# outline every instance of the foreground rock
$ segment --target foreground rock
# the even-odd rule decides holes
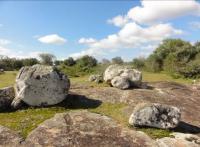
[[[0,111],[6,110],[9,109],[12,102],[15,96],[14,88],[12,87],[5,87],[7,88],[0,89]]]
[[[142,73],[139,71],[128,66],[116,65],[111,65],[105,70],[104,77],[104,81],[110,84],[115,87],[122,89],[126,89],[130,88],[131,87],[140,87],[140,86],[142,82]],[[125,84],[126,86],[124,86]]]
[[[178,126],[180,120],[181,114],[179,109],[175,107],[167,105],[164,105],[156,103],[152,104],[144,103],[143,104],[139,104],[137,105],[129,119],[129,124],[132,125],[142,127],[148,126],[149,127],[154,127],[164,129],[168,129],[177,127],[177,124]]]
[[[88,80],[88,81],[93,82],[99,83],[103,82],[103,77],[100,75],[91,75]]]
[[[22,141],[22,137],[18,136],[20,135],[15,132],[5,127],[1,126],[0,127],[0,146],[5,147],[16,147],[20,146],[20,142]]]
[[[130,147],[143,147],[147,146],[151,147],[153,146],[157,146],[155,142],[142,132],[138,132],[131,130],[127,130],[122,128],[112,119],[102,115],[88,112],[86,111],[76,111],[72,112],[59,114],[57,114],[52,119],[47,120],[43,123],[31,133],[29,135],[24,143],[25,146],[50,146],[55,147],[53,146],[66,147],[64,146],[71,147],[125,147],[123,146]]]
[[[173,133],[170,135],[174,137],[173,138],[167,137],[161,138],[163,139],[158,139],[157,142],[159,147],[199,147],[200,145],[200,137],[197,136],[192,134],[175,133]]]
[[[69,79],[55,69],[51,66],[39,65],[40,64],[29,67],[22,67],[19,72],[16,78],[16,83],[15,88],[16,92],[16,96],[12,104],[13,107],[17,107],[19,103],[19,101],[22,101],[31,106],[44,106],[57,104],[65,99],[69,89],[70,85]]]

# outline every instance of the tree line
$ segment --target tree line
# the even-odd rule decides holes
[[[192,43],[179,39],[166,39],[156,48],[152,54],[145,58],[144,57],[134,58],[133,61],[126,63],[131,65],[135,68],[152,72],[159,72],[164,71],[170,74],[175,77],[198,78],[200,78],[200,42],[196,42],[195,44],[190,44]],[[56,60],[56,58],[53,54],[43,53],[39,55],[39,60],[35,58],[19,59],[6,57],[4,56],[0,56],[0,69],[9,70],[17,70],[24,66],[31,66],[38,63],[48,65],[54,65],[58,66],[62,69],[70,70],[74,70],[73,74],[79,71],[87,72],[91,71],[93,67],[97,66],[99,64],[103,65],[116,64],[126,64],[121,57],[115,57],[110,60],[106,59],[102,59],[100,63],[94,57],[86,55],[75,60],[71,57],[64,60]]]

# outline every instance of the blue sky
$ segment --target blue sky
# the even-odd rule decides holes
[[[106,58],[110,59],[116,56],[122,56],[124,60],[131,60],[135,57],[149,55],[164,38],[181,38],[191,42],[194,42],[200,40],[200,2],[198,1],[192,0],[188,2],[174,1],[169,1],[164,4],[158,3],[151,1],[150,3],[133,0],[134,1],[119,1],[74,1],[36,1],[38,2],[30,1],[15,1],[0,1],[0,55],[6,55],[12,57],[22,58],[31,57],[37,57],[37,53],[46,52],[51,53],[56,55],[58,59],[64,59],[70,56],[77,58],[86,54],[94,56],[99,59]]]

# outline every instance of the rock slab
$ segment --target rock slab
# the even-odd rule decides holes
[[[68,92],[70,86],[70,82],[68,78],[63,74],[56,70],[53,66],[49,66],[41,65],[37,64],[30,67],[22,67],[19,72],[16,78],[16,82],[15,86],[16,96],[12,104],[15,108],[15,105],[21,100],[27,104],[31,106],[45,106],[57,104],[65,99]]]
[[[180,109],[177,108],[172,106],[155,103],[141,103],[143,104],[138,104],[135,108],[129,119],[129,124],[134,126],[141,127],[152,127],[164,129],[169,129],[177,127],[180,121],[181,115]]]
[[[123,128],[110,118],[99,114],[93,113],[86,111],[71,111],[73,112],[57,114],[51,119],[47,120],[30,133],[24,143],[25,146],[38,146],[67,147],[108,147],[139,147],[144,146],[142,147],[150,146],[148,147],[157,146],[156,142],[143,133],[132,130],[128,130]]]

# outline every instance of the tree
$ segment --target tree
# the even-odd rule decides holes
[[[110,64],[110,61],[109,60],[104,58],[105,59],[102,59],[101,63],[104,64]]]
[[[112,63],[115,64],[123,64],[124,62],[121,57],[115,57],[113,58],[112,59]]]
[[[134,68],[141,69],[145,67],[145,58],[141,57],[133,59],[133,63],[132,61]]]
[[[22,60],[23,62],[23,66],[31,66],[39,63],[39,61],[35,58],[27,58]]]
[[[76,62],[72,57],[68,57],[70,58],[64,60],[64,64],[68,66],[72,66],[76,64]]]
[[[162,60],[157,54],[153,54],[149,56],[146,61],[145,64],[146,69],[152,72],[158,72],[162,70]]]
[[[97,65],[97,61],[94,57],[86,55],[78,59],[76,60],[78,61],[76,61],[79,67],[89,68],[93,67]]]
[[[40,59],[42,64],[47,65],[53,65],[53,61],[56,57],[52,54],[46,53],[43,53],[39,54]]]

